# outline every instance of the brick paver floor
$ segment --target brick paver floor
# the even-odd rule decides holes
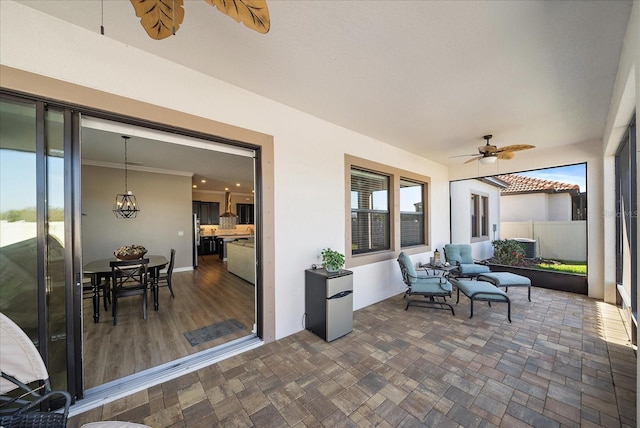
[[[463,296],[454,316],[448,311],[412,307],[405,311],[402,296],[397,296],[354,312],[354,332],[328,344],[310,332],[303,331],[76,416],[70,420],[69,427],[74,428],[93,420],[126,420],[156,427],[364,427],[368,426],[487,427],[636,427],[636,353],[627,341],[620,315],[616,307],[580,295],[535,288],[529,303],[524,289],[509,290],[512,301],[512,324],[506,320],[506,304],[476,303],[473,318],[469,319],[469,301]]]

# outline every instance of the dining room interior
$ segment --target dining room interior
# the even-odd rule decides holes
[[[253,151],[207,143],[206,147],[195,139],[165,134],[159,131],[93,118],[84,118],[82,130],[82,255],[85,270],[85,290],[82,309],[85,370],[84,375],[85,388],[89,391],[106,383],[210,349],[256,332],[255,249],[253,244],[256,230],[253,219],[254,195]],[[145,256],[165,261],[157,267],[166,272],[171,250],[175,249],[175,262],[171,276],[174,295],[162,283],[155,291],[152,277],[149,281],[147,318],[142,316],[140,295],[118,300],[117,326],[113,323],[111,291],[107,286],[110,271],[94,278],[91,268],[96,262],[114,260],[114,251],[121,246],[142,245],[147,252]],[[114,215],[114,199],[123,189],[135,196],[140,211],[130,218]],[[251,206],[251,217],[244,212],[231,227],[221,228],[219,215],[229,210],[231,214]],[[242,254],[232,256],[233,269],[229,272],[227,259],[220,251],[230,243],[240,243]],[[208,214],[201,225],[200,201],[212,206],[225,208]],[[204,251],[204,237],[219,238],[221,249]],[[122,135],[129,136],[124,157]],[[157,290],[156,311],[153,303]],[[99,299],[96,311],[94,297]],[[96,289],[89,286],[95,280]],[[228,195],[232,185],[233,197]]]

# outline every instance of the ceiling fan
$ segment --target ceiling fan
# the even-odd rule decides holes
[[[184,18],[183,0],[130,0],[143,28],[152,39],[160,40],[175,34],[179,28]],[[231,17],[237,22],[242,22],[246,27],[263,34],[268,32],[270,28],[270,19],[266,0],[203,0],[215,7],[221,12]]]
[[[516,145],[512,145],[499,148],[497,146],[490,144],[490,139],[494,136],[490,135],[486,135],[482,137],[486,140],[486,145],[478,147],[479,154],[474,154],[454,156],[452,157],[472,156],[472,158],[464,162],[466,164],[478,160],[484,164],[490,164],[495,163],[497,159],[506,160],[512,159],[514,156],[513,152],[535,148],[535,146],[522,144]]]

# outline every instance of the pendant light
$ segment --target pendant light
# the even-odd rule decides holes
[[[135,218],[140,210],[136,198],[130,190],[128,190],[128,185],[127,178],[128,180],[127,145],[127,140],[131,137],[125,136],[121,136],[124,140],[124,149],[125,183],[125,190],[124,194],[117,194],[113,209],[114,214],[118,217],[123,218]]]

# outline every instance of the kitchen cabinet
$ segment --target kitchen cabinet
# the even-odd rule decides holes
[[[210,220],[211,216],[210,215],[211,207],[210,203],[206,202],[201,202],[200,213],[200,224],[203,225],[208,225],[212,224]]]
[[[197,214],[201,225],[206,225],[219,224],[219,202],[192,201],[192,207],[193,213]]]
[[[201,236],[200,250],[199,255],[209,255],[217,253],[217,247],[215,238],[212,236]]]
[[[242,204],[238,203],[240,204],[236,204],[236,213],[238,217],[238,224],[254,224],[254,204]]]

